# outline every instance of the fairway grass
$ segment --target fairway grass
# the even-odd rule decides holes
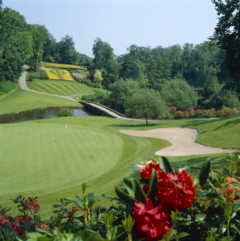
[[[196,123],[192,125],[190,123],[189,127],[196,128],[198,131],[199,135],[197,139],[199,143],[217,147],[228,148],[240,149],[240,115],[235,115],[237,116],[228,117],[220,119],[211,120],[207,122],[197,123]]]
[[[18,112],[35,109],[39,108],[52,107],[61,106],[65,106],[80,107],[79,103],[68,100],[61,98],[49,96],[33,93],[27,91],[21,90],[18,87],[16,90],[12,91],[8,94],[3,96],[0,100],[0,114],[12,113],[13,112]]]
[[[204,144],[222,147],[235,148],[240,148],[239,138],[235,137],[235,132],[239,133],[239,127],[240,115],[233,117],[215,120],[187,120],[165,121],[152,121],[146,128],[143,121],[128,121],[111,118],[91,116],[85,117],[70,117],[31,121],[13,124],[0,124],[0,143],[1,149],[0,156],[1,160],[0,181],[1,194],[0,199],[1,204],[9,204],[9,199],[13,198],[20,194],[38,196],[43,208],[42,215],[47,215],[58,198],[71,197],[80,193],[82,184],[87,183],[88,191],[98,194],[113,192],[113,187],[125,177],[131,174],[136,164],[154,155],[156,151],[169,145],[166,141],[157,139],[129,136],[119,133],[120,129],[148,129],[166,127],[181,127],[196,128],[200,134],[198,139]],[[221,167],[224,163],[226,154],[221,155],[180,157],[169,158],[174,166],[179,168],[185,166],[190,167],[197,172],[202,164],[210,158],[213,162],[215,167]]]
[[[124,121],[116,120],[112,118],[96,117],[71,117],[69,118],[62,118],[45,120],[31,121],[14,124],[0,125],[1,134],[0,139],[1,150],[0,155],[1,162],[0,179],[0,187],[1,191],[0,202],[3,204],[9,204],[8,200],[13,198],[20,194],[38,196],[43,205],[44,213],[48,213],[53,203],[58,199],[64,197],[70,197],[80,193],[82,183],[87,183],[90,191],[97,193],[102,193],[111,192],[113,188],[122,178],[131,173],[131,169],[136,163],[145,159],[153,155],[155,151],[168,145],[168,143],[160,140],[134,137],[131,137],[121,134],[115,129],[110,126],[115,123],[124,123]]]
[[[75,81],[54,80],[53,80],[34,80],[32,81],[27,83],[29,87],[30,88],[38,91],[45,92],[52,94],[55,94],[65,96],[71,96],[76,95],[80,96],[92,94],[94,93],[94,90],[100,90],[104,91],[103,89],[99,89],[87,86],[87,85],[79,83]]]

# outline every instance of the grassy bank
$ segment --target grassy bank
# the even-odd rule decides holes
[[[49,107],[62,106],[80,106],[78,103],[71,101],[66,100],[61,98],[43,95],[33,93],[21,90],[17,87],[16,90],[12,91],[8,94],[7,94],[0,99],[0,114],[4,114],[14,112],[18,112],[39,108]]]
[[[94,90],[97,90],[97,88],[90,87],[84,84],[79,83],[75,81],[54,80],[53,80],[34,80],[30,82],[28,82],[28,84],[29,88],[43,92],[60,95],[67,96],[77,95],[81,96],[84,95],[88,95],[94,93]]]

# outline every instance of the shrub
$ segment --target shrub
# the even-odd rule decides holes
[[[197,94],[194,91],[191,87],[185,80],[181,79],[169,79],[171,80],[166,80],[161,86],[160,93],[163,98],[168,106],[175,106],[180,110],[185,110],[189,108],[193,108],[196,107],[198,98]]]
[[[226,106],[232,108],[240,107],[240,103],[239,98],[237,93],[233,91],[227,91],[223,93],[222,101],[224,106]]]
[[[102,103],[103,105],[108,98],[109,96],[109,94],[107,91],[101,90],[96,90],[95,89],[94,94],[86,95],[82,96],[82,100],[84,101],[91,102]]]
[[[167,110],[166,105],[164,101],[161,97],[158,92],[148,89],[140,89],[135,93],[131,96],[127,98],[126,103],[126,113],[132,117],[139,118],[144,118],[146,121],[146,125],[148,125],[148,119],[155,118],[153,119],[160,118],[164,118],[166,115]]]

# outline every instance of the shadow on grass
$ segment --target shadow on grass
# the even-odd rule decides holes
[[[192,127],[193,127],[193,128],[198,126],[199,125],[204,124],[208,124],[217,122],[222,119],[219,118],[217,119],[211,119],[213,120],[209,119],[211,120],[206,119],[198,120],[200,119],[196,120],[192,119],[193,120],[188,120],[188,121],[187,123],[182,125],[184,127],[189,127],[187,126]]]
[[[214,130],[218,130],[222,128],[233,126],[239,124],[240,124],[240,119],[238,119],[234,120],[228,121],[222,125],[219,126],[214,129]]]

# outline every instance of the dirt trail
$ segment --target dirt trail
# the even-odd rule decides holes
[[[171,144],[171,146],[161,149],[154,154],[161,156],[183,156],[192,155],[209,154],[222,153],[231,152],[235,152],[238,150],[228,149],[224,149],[207,146],[196,143],[197,131],[193,129],[185,128],[160,128],[158,129],[149,130],[145,131],[125,130],[121,130],[120,132],[131,136],[135,136],[148,137],[162,139],[169,141]]]

